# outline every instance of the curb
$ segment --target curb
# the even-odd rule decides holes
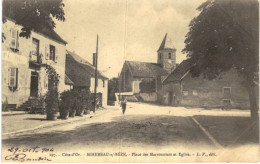
[[[3,132],[2,137],[10,135],[21,134],[19,133],[29,132],[45,128],[52,127],[60,125],[64,125],[66,124],[75,122],[84,120],[88,118],[92,118],[92,117],[101,115],[106,113],[112,110],[107,110],[109,111],[99,113],[99,112],[95,114],[92,113],[88,115],[83,115],[85,116],[77,118],[73,118],[66,120],[62,120],[57,122],[55,121],[51,122],[41,125],[38,126],[33,128],[20,130],[13,132],[4,133]]]
[[[29,114],[27,112],[21,113],[3,113],[2,111],[2,117],[9,116],[22,115]]]
[[[221,148],[222,150],[223,146],[216,141],[216,139],[203,127],[193,116],[191,117],[193,121],[197,124],[204,133],[213,143],[217,148]]]

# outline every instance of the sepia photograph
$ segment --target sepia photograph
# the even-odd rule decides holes
[[[1,85],[2,112],[1,121],[1,162],[6,163],[210,163],[247,163],[260,161],[259,122],[259,0],[82,0],[2,0]]]

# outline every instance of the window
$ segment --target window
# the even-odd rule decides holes
[[[223,87],[223,95],[226,96],[230,96],[231,94],[231,87]]]
[[[52,45],[50,45],[50,52],[49,59],[55,61],[56,56],[55,55],[55,47]]]
[[[183,95],[186,96],[188,95],[188,91],[183,91]]]
[[[17,87],[18,73],[18,68],[17,68],[11,67],[13,68],[9,68],[8,72],[9,70],[9,75],[8,86],[11,87]]]
[[[11,29],[11,39],[10,48],[14,50],[19,50],[19,46],[18,37],[19,33],[18,30],[14,29]]]
[[[198,95],[198,91],[197,90],[193,90],[192,93],[195,97],[196,96]]]
[[[227,105],[231,104],[231,100],[229,99],[223,99],[223,103],[226,105]]]
[[[103,89],[105,86],[105,80],[102,80],[103,84]]]
[[[32,55],[38,56],[39,54],[39,40],[38,40],[34,38],[32,40],[33,47],[32,45]]]
[[[171,59],[171,53],[169,53],[168,56],[169,59]]]

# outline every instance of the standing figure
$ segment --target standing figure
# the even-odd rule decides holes
[[[123,113],[123,115],[124,115],[126,108],[127,101],[124,96],[123,98],[122,96],[121,105]]]

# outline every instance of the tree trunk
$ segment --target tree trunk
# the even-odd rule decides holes
[[[256,99],[255,84],[252,82],[250,82],[248,86],[249,99],[250,103],[251,117],[252,120],[257,120],[259,119],[258,114],[257,97]]]

